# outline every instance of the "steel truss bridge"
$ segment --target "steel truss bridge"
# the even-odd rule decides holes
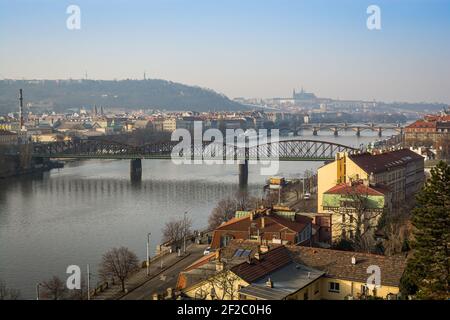
[[[261,144],[247,144],[247,147],[240,147],[223,143],[205,142],[184,145],[174,141],[134,146],[122,143],[97,140],[82,140],[34,144],[32,157],[41,158],[67,158],[90,159],[171,159],[176,158],[210,160],[268,160],[291,161],[321,161],[332,160],[338,152],[354,152],[359,150],[349,146],[323,141],[296,139],[289,140],[271,141]]]

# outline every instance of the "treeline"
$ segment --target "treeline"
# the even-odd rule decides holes
[[[245,107],[212,90],[163,80],[153,80],[121,80],[117,81],[95,80],[0,80],[0,113],[16,111],[18,107],[18,92],[21,87],[24,91],[24,102],[43,110],[65,111],[69,109],[91,108],[95,105],[107,108],[152,109],[179,110],[206,111],[228,111],[245,109]]]

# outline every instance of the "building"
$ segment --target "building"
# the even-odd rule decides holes
[[[321,300],[365,299],[371,296],[386,299],[394,299],[399,293],[399,283],[406,265],[406,259],[402,256],[389,257],[370,254],[308,247],[272,244],[262,244],[249,241],[235,240],[221,250],[199,259],[180,273],[177,282],[177,288],[185,299],[266,300]],[[379,284],[375,283],[370,276],[374,269],[382,274]]]
[[[335,160],[326,164],[318,169],[318,208],[319,212],[325,211],[323,207],[323,194],[335,186],[341,183],[346,183],[359,180],[368,181],[370,186],[375,186],[390,190],[392,206],[397,207],[401,206],[406,200],[412,200],[414,196],[420,189],[424,182],[424,157],[408,149],[400,149],[402,150],[391,151],[375,154],[368,153],[356,154],[341,153],[337,154]]]
[[[313,237],[316,233],[316,229],[313,225],[311,218],[299,215],[291,211],[276,211],[270,208],[266,208],[253,211],[237,211],[235,217],[219,226],[214,230],[211,244],[211,248],[215,249],[225,247],[231,240],[235,239],[259,241],[263,240],[281,244],[309,244],[314,241]]]
[[[389,190],[383,187],[369,186],[366,181],[354,181],[346,183],[341,183],[324,192],[322,204],[324,210],[332,213],[332,229],[333,241],[340,238],[347,239],[353,239],[357,229],[363,234],[369,230],[372,235],[376,230],[377,224],[383,213],[391,211],[391,194]]]
[[[0,145],[4,145],[17,144],[19,139],[18,134],[7,130],[0,129]]]
[[[411,147],[426,147],[436,149],[438,159],[450,159],[450,115],[444,112],[439,115],[428,115],[423,118],[416,121],[406,127],[404,131],[404,138],[406,146]]]
[[[314,95],[316,94],[305,92],[302,87],[300,92],[296,92],[295,88],[293,91],[293,96],[292,96],[295,101],[314,101],[318,98]]]
[[[175,118],[167,118],[162,121],[162,131],[168,132],[172,132],[176,130],[177,128],[177,119]]]

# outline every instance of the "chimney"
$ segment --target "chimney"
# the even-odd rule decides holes
[[[271,279],[269,278],[266,283],[266,287],[273,288],[273,283]]]
[[[261,227],[262,229],[265,228],[265,219],[264,215],[261,219]]]
[[[259,261],[262,259],[260,252],[257,252],[254,254],[254,258]]]
[[[249,216],[251,221],[255,220],[254,219],[254,215],[253,211],[249,213],[251,214]]]
[[[357,263],[356,258],[355,256],[354,256],[352,256],[351,261],[352,265],[356,265],[356,261]]]
[[[259,252],[261,253],[265,253],[269,251],[269,247],[266,245],[260,245],[259,248]]]
[[[168,289],[167,287],[167,297],[165,298],[169,299],[172,299],[173,297],[173,289],[169,287]]]

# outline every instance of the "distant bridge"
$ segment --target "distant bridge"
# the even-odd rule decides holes
[[[177,141],[173,141],[134,146],[116,142],[97,140],[79,140],[59,142],[34,144],[32,156],[36,158],[56,158],[95,159],[131,159],[131,176],[140,179],[142,168],[141,159],[171,159],[175,157],[179,159],[204,160],[241,160],[240,169],[240,184],[247,184],[248,176],[248,161],[256,160],[289,161],[321,161],[332,160],[338,152],[356,152],[357,148],[331,142],[299,139],[291,139],[293,140],[269,141],[265,143],[252,145],[251,143],[246,147],[239,147],[223,143],[205,142],[189,144],[189,148],[183,148]]]
[[[400,134],[403,134],[405,128],[399,124],[382,124],[370,123],[358,124],[336,123],[311,123],[309,124],[303,124],[293,127],[280,128],[280,132],[287,132],[294,133],[294,135],[300,135],[303,130],[311,130],[316,137],[319,131],[331,131],[336,136],[338,136],[340,131],[344,131],[351,130],[355,131],[356,136],[360,136],[362,131],[368,131],[377,132],[379,137],[381,137],[383,132],[387,130],[391,130],[395,131]]]

